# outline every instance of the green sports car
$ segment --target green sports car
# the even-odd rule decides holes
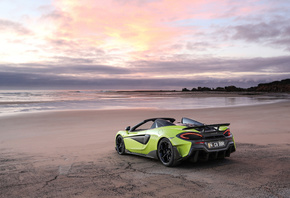
[[[176,123],[174,118],[151,118],[145,120],[138,124],[132,127],[129,126],[124,130],[118,132],[115,138],[116,150],[120,155],[125,154],[133,154],[161,160],[162,165],[169,166],[174,166],[187,159],[194,162],[201,160],[205,161],[209,159],[213,159],[229,157],[231,153],[235,151],[236,149],[234,138],[229,128],[230,123],[218,124],[213,124],[207,125],[197,121],[187,118],[182,118],[181,121]]]

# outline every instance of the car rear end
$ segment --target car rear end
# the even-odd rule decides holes
[[[201,161],[206,161],[212,159],[220,159],[226,157],[230,157],[231,153],[235,152],[236,148],[234,139],[233,135],[228,127],[229,123],[225,124],[205,125],[197,127],[187,127],[183,129],[183,132],[177,135],[178,138],[191,143],[190,148],[186,156],[181,156],[179,160],[189,159],[194,162]]]

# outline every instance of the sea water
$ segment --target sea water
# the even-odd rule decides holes
[[[193,109],[236,106],[253,105],[277,102],[290,99],[288,94],[262,95],[223,96],[219,94],[212,94],[196,93],[192,92],[188,93],[184,92],[164,91],[112,91],[90,90],[20,90],[16,91],[4,90],[0,91],[0,116],[3,115],[30,112],[52,111],[59,110],[90,110],[113,109],[136,109],[143,108],[166,109]]]

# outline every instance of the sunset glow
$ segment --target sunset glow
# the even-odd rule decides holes
[[[98,89],[107,88],[151,88],[151,81],[165,79],[167,83],[174,78],[176,82],[160,84],[159,88],[176,88],[184,86],[197,86],[201,81],[213,87],[218,82],[222,85],[238,83],[245,87],[256,83],[282,79],[290,76],[290,29],[289,20],[290,2],[286,1],[258,0],[144,0],[110,0],[104,1],[86,0],[82,1],[72,0],[41,0],[37,2],[28,0],[25,4],[20,0],[12,0],[5,3],[1,0],[0,17],[0,78],[1,86],[20,85],[33,79],[36,84],[51,79],[56,79],[59,83],[75,81],[73,86],[88,84]],[[52,81],[51,85],[57,86],[56,81]],[[134,86],[129,82],[135,78]]]

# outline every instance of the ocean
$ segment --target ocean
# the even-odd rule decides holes
[[[286,100],[289,100],[289,94],[268,94],[248,95],[230,94],[226,93],[222,94],[214,92],[209,93],[197,92],[161,91],[113,91],[91,90],[10,90],[0,90],[0,116],[7,115],[30,112],[37,112],[63,110],[92,110],[115,109],[137,109],[141,108],[166,109],[193,109],[236,106],[254,105],[278,102]]]

